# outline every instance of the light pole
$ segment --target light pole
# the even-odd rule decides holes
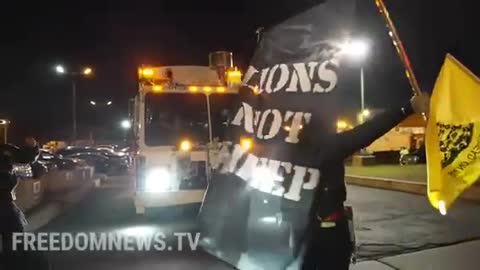
[[[93,123],[91,127],[90,128],[90,139],[91,141],[95,141],[95,134],[101,124],[102,120],[100,120],[101,118],[102,112],[104,113],[108,112],[105,110],[108,109],[113,103],[113,101],[109,100],[106,101],[90,100],[89,103],[91,105],[93,117]],[[101,112],[99,111],[102,110]]]
[[[76,111],[77,113],[76,104],[76,81],[77,77],[86,77],[91,76],[93,72],[92,68],[88,67],[84,67],[79,71],[68,72],[65,67],[61,65],[56,65],[55,68],[56,73],[62,75],[67,75],[71,78],[72,90],[72,141],[74,142],[77,138],[77,120]]]
[[[6,144],[8,141],[8,126],[10,122],[9,120],[5,119],[0,119],[0,128],[4,129],[3,130],[3,135],[2,133],[3,138],[1,142],[0,143]]]
[[[360,70],[360,76],[361,94],[361,112],[363,113],[365,109],[365,95],[364,78],[364,69],[363,65],[361,65]]]
[[[369,50],[369,46],[367,42],[363,40],[356,40],[346,44],[342,50],[345,53],[353,59],[359,61],[363,61],[367,55]],[[360,80],[361,102],[361,109],[360,113],[363,115],[370,114],[365,112],[366,109],[365,104],[365,92],[364,67],[363,62],[360,67]]]
[[[76,106],[76,85],[75,80],[73,77],[71,81],[72,85],[72,142],[75,142],[77,138],[77,125]]]

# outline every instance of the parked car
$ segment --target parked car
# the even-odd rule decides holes
[[[108,157],[113,156],[123,156],[126,154],[122,152],[116,152],[115,150],[108,148],[85,147],[84,147],[68,147],[58,151],[56,153],[65,156],[69,156],[76,153],[99,153],[104,155]]]
[[[16,175],[21,179],[28,178],[38,178],[42,176],[48,172],[48,168],[43,164],[37,160],[31,160],[26,163],[20,148],[15,145],[11,144],[0,144],[0,152],[7,153],[11,156],[13,163],[13,170]]]
[[[40,161],[38,160],[34,161],[36,162],[31,163],[31,165],[33,176],[37,176],[37,178],[42,176],[46,174],[51,170],[52,170],[57,167],[55,164],[50,164],[50,166],[48,166]]]
[[[68,156],[69,157],[77,158],[83,160],[90,166],[94,167],[96,172],[101,173],[109,173],[111,165],[109,159],[101,154],[89,152],[81,152],[79,153],[75,153]]]
[[[51,153],[53,152],[42,150],[39,157],[39,161],[47,163],[53,163],[59,168],[57,169],[66,170],[72,170],[76,168],[86,166],[86,162],[80,159],[74,158],[63,157],[62,155]]]
[[[426,162],[426,155],[425,148],[424,146],[410,153],[402,154],[400,158],[400,165],[406,165],[421,164],[425,164]]]
[[[132,163],[132,159],[130,153],[126,152],[120,152],[109,149],[97,149],[100,153],[110,158],[118,160],[118,162],[125,164],[127,167],[128,168],[130,167]]]
[[[127,164],[121,159],[116,158],[107,156],[97,152],[83,152],[79,153],[72,154],[67,157],[72,158],[76,158],[84,160],[89,165],[94,167],[96,172],[108,174],[114,174],[126,172],[128,168]]]
[[[126,148],[122,148],[117,151],[119,152],[126,153],[130,153],[131,151],[131,147],[124,147]]]
[[[134,159],[134,155],[131,147],[126,147],[121,149],[120,149],[116,152],[124,153],[127,157],[129,165],[130,168],[133,164]]]
[[[112,160],[116,163],[121,165],[121,170],[128,170],[132,163],[132,159],[129,153],[117,152],[111,149],[106,148],[100,149],[93,147],[69,147],[58,151],[57,153],[66,157],[75,157],[75,154],[86,153],[90,153],[90,154],[94,153],[102,155]]]
[[[56,154],[64,156],[64,157],[72,155],[72,154],[89,152],[93,152],[98,151],[93,148],[89,147],[84,147],[71,146],[64,148],[57,151]]]
[[[118,149],[119,146],[114,144],[107,144],[105,145],[97,145],[95,148],[99,149],[102,148],[114,150]]]
[[[112,149],[108,148],[83,147],[69,147],[56,152],[64,156],[72,156],[73,154],[82,153],[95,153],[103,155],[111,159],[115,159],[116,161],[117,162],[125,164],[127,167],[127,169],[131,166],[132,160],[129,154],[129,153],[122,152],[118,152]]]
[[[39,164],[40,164],[45,167],[48,172],[54,171],[58,169],[58,165],[54,162],[52,161],[48,161],[39,159],[37,162]]]

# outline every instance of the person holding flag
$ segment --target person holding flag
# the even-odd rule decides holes
[[[376,4],[380,13],[385,21],[393,44],[403,65],[414,94],[409,103],[402,107],[389,110],[352,130],[337,134],[331,141],[327,139],[326,152],[324,149],[320,159],[321,175],[312,206],[310,220],[310,228],[306,231],[309,234],[303,258],[302,270],[329,269],[348,269],[351,261],[351,256],[354,246],[353,228],[349,228],[347,217],[343,205],[346,199],[346,190],[344,182],[345,171],[342,160],[372,143],[381,136],[393,128],[412,113],[422,114],[424,118],[428,118],[430,107],[430,96],[425,92],[421,92],[408,56],[395,26],[383,1],[375,0]]]
[[[367,146],[414,112],[428,114],[429,97],[417,90],[411,101],[402,106],[389,110],[352,130],[337,135],[336,124],[339,112],[343,109],[343,97],[351,94],[348,84],[344,83],[345,46],[349,40],[344,30],[346,26],[352,25],[354,16],[354,0],[334,0],[313,4],[308,8],[258,32],[259,42],[244,76],[238,102],[232,110],[234,116],[229,127],[230,139],[222,148],[223,158],[212,174],[199,216],[202,234],[200,244],[207,252],[241,270],[262,269],[326,269],[343,270],[349,268],[353,246],[349,228],[349,215],[345,211],[344,204],[346,197],[344,159]],[[244,147],[242,143],[245,138],[249,140],[249,147]],[[413,80],[413,73],[408,69],[408,78]]]
[[[319,164],[321,175],[319,183],[315,193],[310,216],[310,227],[307,231],[305,252],[304,253],[302,270],[331,269],[341,270],[349,268],[351,255],[354,247],[350,232],[347,215],[344,206],[346,196],[344,160],[349,156],[369,145],[384,134],[393,128],[412,113],[418,113],[427,114],[429,107],[429,96],[426,92],[419,95],[414,95],[410,101],[402,107],[388,110],[380,115],[351,130],[340,133],[325,142],[328,148],[323,148]]]

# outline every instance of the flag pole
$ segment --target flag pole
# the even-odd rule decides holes
[[[405,69],[405,73],[408,79],[413,92],[416,96],[421,94],[421,90],[419,86],[411,65],[411,62],[408,56],[395,26],[385,5],[383,0],[375,0],[375,1],[380,13],[384,19],[394,46]]]

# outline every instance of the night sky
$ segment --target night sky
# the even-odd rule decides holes
[[[92,125],[111,126],[114,130],[127,113],[127,99],[135,95],[136,88],[135,79],[137,66],[141,64],[167,65],[178,64],[208,64],[208,53],[215,50],[233,50],[236,64],[244,69],[255,47],[255,30],[258,26],[277,21],[315,2],[314,0],[277,1],[253,0],[219,1],[160,1],[85,1],[40,1],[2,4],[0,12],[0,116],[6,116],[12,119],[14,136],[19,136],[29,133],[44,139],[67,137],[71,129],[71,91],[69,80],[58,76],[53,72],[54,64],[61,63],[71,70],[87,65],[95,69],[95,77],[78,82],[78,110],[80,134]],[[385,0],[412,60],[415,71],[422,88],[430,92],[446,52],[450,52],[475,72],[480,75],[480,42],[478,36],[478,19],[474,18],[473,0]],[[369,107],[386,108],[407,100],[411,94],[401,66],[373,0],[357,0],[360,4],[357,8],[358,28],[355,34],[368,39],[372,47],[368,59],[363,63],[366,74],[366,102]],[[346,108],[353,110],[359,107],[359,76],[358,65],[352,65],[349,70],[352,93],[344,99]],[[115,106],[93,108],[87,104],[89,100],[103,101],[112,100]]]

